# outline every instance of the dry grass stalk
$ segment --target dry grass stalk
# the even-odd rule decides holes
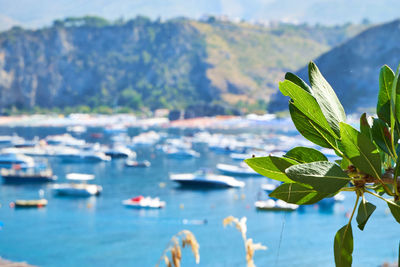
[[[180,267],[182,258],[181,247],[184,248],[188,246],[190,247],[194,255],[196,263],[197,264],[200,262],[199,245],[193,233],[188,230],[183,230],[171,238],[170,242],[169,242],[167,247],[164,251],[161,257],[156,265],[158,267],[163,260],[167,267]],[[167,253],[170,252],[171,256],[171,260],[168,258]],[[181,244],[180,246],[179,240],[181,240]]]
[[[238,230],[242,235],[242,239],[243,239],[246,252],[246,257],[247,267],[256,267],[254,263],[253,257],[256,250],[265,250],[268,248],[260,243],[253,243],[253,241],[251,238],[247,239],[247,227],[246,223],[247,219],[246,217],[242,217],[239,221],[239,219],[232,216],[229,216],[223,220],[223,224],[224,226],[233,224]]]

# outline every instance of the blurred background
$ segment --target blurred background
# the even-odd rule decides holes
[[[333,239],[336,230],[347,222],[354,200],[353,194],[343,194],[338,198],[306,207],[279,206],[278,210],[262,206],[256,201],[277,201],[266,194],[278,185],[274,181],[256,174],[243,163],[244,158],[273,154],[281,155],[297,145],[314,147],[335,161],[336,155],[305,140],[290,121],[287,98],[279,92],[278,87],[286,72],[291,72],[308,81],[308,63],[313,60],[334,89],[348,114],[348,122],[357,125],[360,112],[374,114],[379,85],[379,70],[385,63],[395,70],[400,61],[400,1],[344,0],[255,0],[251,1],[233,0],[148,0],[144,1],[64,0],[0,0],[0,167],[3,181],[0,185],[0,257],[37,266],[154,266],[173,235],[183,229],[191,230],[200,243],[201,266],[244,266],[246,262],[240,234],[234,229],[223,228],[221,220],[230,215],[248,218],[248,236],[269,247],[268,251],[257,251],[255,257],[256,266],[334,266]],[[376,266],[397,260],[399,230],[385,203],[375,203],[378,207],[363,233],[355,229],[354,266]],[[214,186],[222,181],[224,189],[212,190],[196,185],[186,188],[184,182],[205,178]],[[189,251],[184,253],[182,266],[197,266]],[[0,266],[12,263],[0,259]]]

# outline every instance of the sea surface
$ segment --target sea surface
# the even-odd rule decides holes
[[[0,232],[0,256],[15,261],[25,261],[33,265],[66,267],[73,266],[154,266],[173,235],[184,229],[192,230],[200,245],[200,264],[196,265],[189,249],[184,249],[182,266],[245,266],[245,252],[240,233],[233,226],[223,227],[222,222],[226,216],[247,217],[248,237],[267,246],[268,250],[255,252],[255,262],[257,266],[334,266],[333,241],[336,231],[346,224],[355,200],[354,196],[347,192],[345,202],[335,204],[331,209],[322,209],[315,205],[302,208],[292,213],[278,212],[259,212],[254,207],[254,202],[259,198],[265,198],[265,193],[260,190],[260,185],[267,181],[265,177],[237,178],[247,183],[243,189],[200,190],[182,189],[168,179],[168,173],[193,172],[201,168],[215,169],[216,163],[233,163],[229,156],[213,153],[204,146],[196,146],[195,150],[201,153],[201,158],[181,160],[168,158],[152,149],[137,150],[139,160],[150,160],[151,168],[125,168],[123,160],[91,164],[62,163],[56,158],[48,159],[60,182],[65,181],[65,174],[72,172],[93,173],[96,177],[94,182],[103,186],[103,194],[97,197],[85,198],[71,198],[54,196],[49,189],[50,185],[10,185],[0,183],[0,221],[2,225]],[[377,266],[385,262],[397,262],[400,236],[400,228],[382,201],[366,196],[378,207],[362,233],[353,220],[354,245],[353,266]],[[159,197],[168,203],[163,210],[137,210],[124,207],[121,201],[138,195]],[[28,139],[38,136],[42,138],[48,135],[64,133],[66,128],[27,128],[23,127],[13,128],[2,127],[0,135],[15,133]],[[44,189],[49,205],[40,209],[14,209],[9,207],[9,203],[17,199],[37,198],[39,189]],[[102,132],[101,128],[89,128],[87,133],[80,136],[90,142],[98,141],[90,138],[91,132]],[[187,131],[169,130],[169,134],[186,135]],[[129,129],[129,136],[137,135],[140,129]],[[265,133],[273,129],[252,129]],[[101,142],[108,143],[107,135]],[[206,220],[205,225],[196,223]],[[159,184],[165,182],[165,188]]]

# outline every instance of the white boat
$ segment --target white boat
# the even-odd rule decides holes
[[[81,134],[86,132],[87,130],[87,128],[85,126],[81,125],[72,125],[67,127],[67,131],[70,132],[77,134]]]
[[[30,157],[22,154],[10,153],[3,153],[1,154],[0,155],[0,168],[11,168],[14,166],[19,166],[19,168],[31,168],[35,166],[34,160]]]
[[[57,184],[52,187],[52,189],[55,193],[59,195],[80,196],[91,196],[98,195],[102,192],[102,187],[98,185],[94,184],[87,184],[86,182],[94,179],[94,175],[88,174],[74,173],[70,173],[66,175],[66,179],[73,181],[81,181],[81,183],[72,183]]]
[[[116,134],[125,133],[127,132],[127,128],[123,125],[117,124],[113,125],[111,125],[107,126],[104,130],[105,133],[110,134]]]
[[[117,158],[136,158],[136,153],[130,149],[125,146],[121,145],[115,145],[111,147],[104,150],[105,155],[109,156],[114,159]]]
[[[61,134],[63,135],[58,135],[48,136],[44,139],[47,144],[52,145],[58,145],[74,147],[81,147],[85,145],[87,143],[83,140],[74,138],[69,134]]]
[[[278,200],[268,199],[269,200],[261,201],[256,201],[254,205],[259,210],[278,211],[294,211],[298,209],[299,205],[293,204],[288,203],[282,200]]]
[[[165,207],[166,203],[165,201],[160,201],[160,199],[159,198],[155,198],[139,196],[129,199],[121,201],[123,202],[121,203],[127,207],[133,208],[156,209],[157,209]]]
[[[12,135],[14,136],[0,136],[0,147],[4,147],[15,146],[13,145],[26,141],[23,138],[16,135]]]
[[[64,162],[77,163],[92,163],[106,161],[110,161],[111,157],[106,155],[102,152],[79,150],[81,151],[77,151],[63,154],[56,155]]]
[[[228,175],[241,176],[262,176],[256,172],[252,169],[246,165],[239,165],[241,166],[226,164],[217,164],[217,170],[221,172]]]
[[[165,151],[166,155],[171,158],[185,159],[186,158],[196,158],[200,157],[200,154],[197,152],[191,149],[184,149],[174,148],[172,147]]]
[[[138,161],[130,159],[127,159],[125,162],[125,166],[128,167],[144,168],[152,166],[150,162],[146,160],[142,161]]]
[[[183,186],[202,187],[244,187],[245,183],[234,178],[229,176],[219,175],[214,174],[210,173],[200,172],[195,173],[173,174],[170,174],[170,180],[178,183]]]
[[[130,146],[131,147],[134,149],[138,148],[139,147],[150,147],[155,145],[161,139],[161,135],[160,134],[155,132],[156,131],[151,131],[147,132],[144,132],[132,138],[132,142]]]
[[[278,186],[279,185],[271,184],[262,184],[261,187],[261,189],[265,191],[265,192],[269,194],[270,193],[275,190]]]

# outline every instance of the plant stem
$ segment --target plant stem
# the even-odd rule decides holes
[[[387,200],[379,195],[370,191],[366,190],[365,192],[370,194],[383,200],[386,202],[387,202]]]
[[[358,191],[357,193],[357,197],[352,213],[349,220],[348,225],[350,224],[355,213],[355,211],[357,207],[360,197],[360,195]],[[347,231],[347,226],[346,229]]]
[[[356,188],[354,187],[344,187],[340,189],[340,191],[351,192],[356,190]]]

